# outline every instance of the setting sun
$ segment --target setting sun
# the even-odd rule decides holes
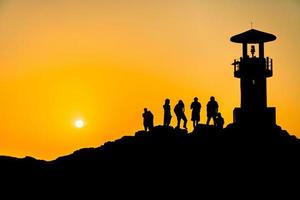
[[[82,128],[84,125],[84,121],[81,119],[77,119],[79,120],[76,120],[74,124],[76,128]]]

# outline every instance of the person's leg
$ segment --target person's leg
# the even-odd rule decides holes
[[[180,128],[180,121],[181,119],[178,115],[177,117],[177,128]]]
[[[153,131],[152,130],[154,126],[153,122],[152,121],[149,125],[149,131]]]
[[[168,125],[166,126],[169,126],[171,121],[171,116],[168,116],[166,124]]]
[[[216,115],[213,115],[213,120],[214,126],[217,126],[217,122]]]
[[[184,122],[184,126],[182,127],[187,128],[186,126],[187,124],[187,119],[184,113],[182,117],[182,118]]]
[[[207,120],[206,125],[209,125],[211,118],[211,116],[207,116]]]

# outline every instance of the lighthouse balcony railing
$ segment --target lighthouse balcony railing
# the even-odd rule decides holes
[[[267,57],[266,59],[263,59],[263,64],[264,68],[263,66],[264,73],[266,77],[271,77],[273,74],[273,60],[271,58]],[[243,58],[238,59],[240,60],[234,59],[234,62],[232,64],[234,67],[234,76],[238,78],[242,77],[241,76],[242,71],[241,68],[241,63],[243,62]]]
[[[240,64],[242,60],[242,59],[241,57],[239,61],[236,59],[233,60],[235,61],[231,64],[234,66],[234,76],[238,78],[240,78],[241,74],[240,68]]]
[[[265,61],[265,71],[266,77],[271,77],[273,74],[273,59],[268,57],[267,57]]]

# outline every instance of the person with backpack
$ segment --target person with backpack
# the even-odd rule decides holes
[[[144,113],[142,114],[143,120],[144,130],[147,131],[149,130],[150,132],[154,126],[154,125],[153,121],[154,117],[151,111],[146,108],[144,108]]]
[[[187,129],[186,124],[187,126],[187,119],[184,112],[185,112],[184,104],[182,100],[179,100],[174,109],[175,115],[176,113],[177,120],[177,124],[176,128],[180,128],[180,123],[182,119],[184,123],[183,128]]]

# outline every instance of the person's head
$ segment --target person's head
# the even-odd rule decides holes
[[[197,96],[196,98],[195,96],[194,101],[197,102],[198,100]]]
[[[147,112],[147,108],[144,108],[144,112]]]
[[[214,101],[215,99],[214,95],[213,97],[212,95],[210,98],[211,101]]]
[[[165,99],[165,104],[170,104],[170,99],[166,98],[168,99]]]
[[[182,105],[183,103],[182,99],[181,101],[180,99],[178,103]]]
[[[219,117],[221,117],[221,113],[220,112],[216,115]]]

